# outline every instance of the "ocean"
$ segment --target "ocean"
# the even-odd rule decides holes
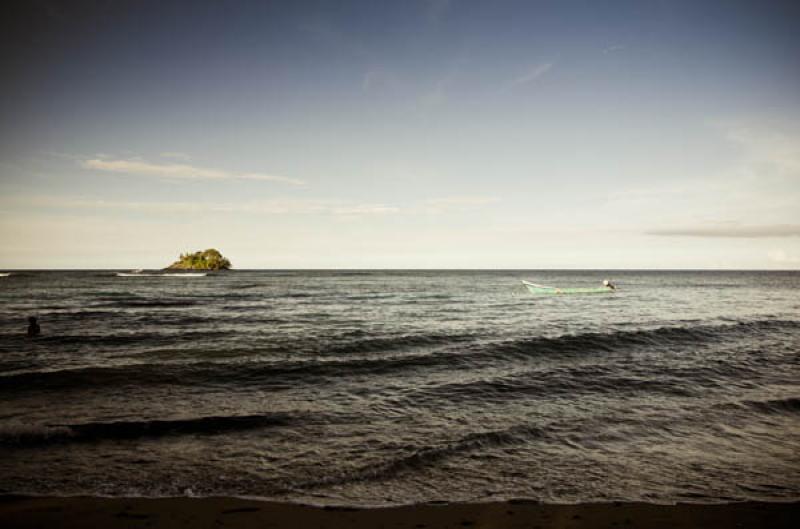
[[[654,502],[728,502],[746,500],[800,501],[800,272],[526,271],[233,271],[200,278],[115,276],[114,271],[21,271],[0,279],[0,494],[127,496],[243,496],[304,503],[368,506],[444,501],[489,501],[520,498],[549,502],[641,501]],[[598,286],[605,277],[617,281],[618,292],[598,295],[533,296],[524,289],[520,279],[566,287]],[[41,337],[26,338],[27,316],[39,317]]]

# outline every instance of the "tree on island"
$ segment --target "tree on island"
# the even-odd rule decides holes
[[[231,264],[229,260],[223,257],[221,253],[215,249],[208,249],[204,251],[198,251],[194,253],[181,253],[179,260],[170,265],[167,269],[172,270],[211,270],[215,271],[222,270],[227,270],[231,268]]]

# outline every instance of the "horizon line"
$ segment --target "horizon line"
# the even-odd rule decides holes
[[[595,271],[616,272],[678,272],[800,272],[800,268],[232,268],[227,270],[192,270],[187,272],[290,272],[317,271],[344,272],[360,271],[365,272],[442,271],[469,271],[484,272],[495,271],[518,272],[541,271],[584,271],[591,272]],[[134,269],[129,267],[121,268],[0,268],[0,271],[11,272],[48,272],[67,271],[78,272],[82,271],[93,272],[99,272],[106,271],[110,272],[127,271]],[[167,268],[145,268],[142,270],[164,270]]]

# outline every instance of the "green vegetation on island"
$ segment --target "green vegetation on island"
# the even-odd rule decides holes
[[[231,269],[231,262],[226,258],[216,249],[208,249],[204,251],[199,251],[192,253],[181,254],[179,260],[170,265],[166,270],[209,270],[214,271]]]

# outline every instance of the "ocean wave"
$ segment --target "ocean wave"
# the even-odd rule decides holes
[[[450,369],[468,369],[542,358],[560,359],[599,353],[616,353],[637,348],[692,345],[756,335],[762,338],[765,332],[800,329],[800,321],[765,320],[721,325],[697,325],[686,327],[665,327],[648,330],[620,331],[493,341],[480,341],[470,334],[428,334],[362,338],[332,344],[323,338],[307,342],[287,342],[269,347],[271,353],[300,354],[314,358],[307,360],[231,362],[198,362],[182,364],[162,364],[140,363],[109,367],[96,367],[0,375],[0,391],[21,387],[56,388],[106,385],[159,384],[193,385],[234,383],[238,385],[253,384],[278,387],[306,378],[374,374],[389,374],[407,370],[446,367]],[[44,338],[58,343],[98,343],[106,345],[124,345],[148,340],[152,343],[187,343],[208,338],[208,333],[190,333],[168,334],[157,333],[152,336],[137,334],[126,336],[58,337]],[[384,355],[403,350],[404,354]]]
[[[22,425],[7,425],[0,429],[0,446],[27,447],[58,443],[75,442],[90,442],[184,435],[211,435],[234,431],[248,430],[289,424],[292,418],[287,414],[271,414],[236,416],[210,416],[194,418],[163,420],[123,421],[107,422],[93,422],[76,424],[48,425],[38,427]]]
[[[800,322],[791,320],[758,320],[716,325],[706,324],[683,326],[671,326],[637,330],[619,330],[606,333],[593,332],[555,337],[535,337],[527,339],[517,339],[501,342],[493,346],[493,350],[498,353],[517,353],[526,354],[532,352],[558,354],[584,354],[588,351],[613,352],[633,347],[648,346],[679,345],[688,343],[699,344],[713,339],[726,338],[735,338],[761,332],[787,329],[794,330],[800,328]]]
[[[477,400],[482,403],[514,401],[523,398],[553,398],[564,396],[613,394],[617,396],[643,394],[685,397],[694,396],[700,387],[707,392],[710,384],[699,384],[698,379],[692,376],[680,376],[667,370],[660,370],[657,379],[629,373],[620,373],[612,368],[593,365],[563,367],[556,369],[539,369],[465,381],[443,383],[415,390],[403,396],[397,403],[418,407],[422,406],[439,407],[446,402],[464,403]]]
[[[541,428],[530,425],[518,425],[506,429],[473,433],[454,440],[446,441],[438,445],[415,448],[400,456],[383,462],[369,464],[332,475],[292,484],[287,491],[306,490],[357,482],[388,480],[406,471],[412,471],[433,465],[443,460],[475,451],[511,445],[518,445],[544,438],[546,433]]]
[[[91,367],[0,375],[0,391],[14,389],[18,387],[59,388],[128,384],[165,384],[187,385],[232,382],[243,384],[250,382],[260,383],[288,377],[293,379],[305,376],[339,376],[353,373],[380,372],[400,366],[428,365],[427,354],[410,355],[385,358],[346,358],[350,356],[459,343],[471,338],[467,335],[435,334],[370,338],[360,338],[331,346],[320,340],[309,342],[289,342],[270,345],[269,352],[276,354],[301,354],[318,358],[313,360],[270,362],[197,362],[182,364],[137,363],[106,367],[95,366]],[[152,344],[203,341],[211,335],[226,335],[225,330],[213,333],[139,334],[116,336],[72,336],[50,337],[39,339],[61,345],[74,344],[93,344],[114,345],[141,344],[144,340]],[[334,358],[320,361],[319,357]]]
[[[391,351],[399,349],[414,348],[427,346],[450,345],[473,340],[475,335],[467,334],[434,333],[430,334],[408,334],[396,336],[358,338],[352,341],[334,345],[325,346],[320,352],[327,356],[337,357],[360,353],[381,352]]]
[[[191,299],[135,299],[122,298],[111,301],[106,301],[94,304],[95,306],[124,308],[148,308],[177,307],[189,307],[199,305],[203,300]]]
[[[756,401],[750,400],[742,402],[748,408],[764,413],[771,414],[796,414],[800,413],[800,397],[788,397],[790,398],[776,399],[772,399]]]
[[[223,331],[216,330],[212,331],[182,332],[135,332],[123,334],[111,334],[57,335],[41,336],[35,339],[38,343],[56,345],[118,346],[147,344],[154,345],[166,343],[189,342],[206,340],[210,338],[225,336],[230,333]]]

